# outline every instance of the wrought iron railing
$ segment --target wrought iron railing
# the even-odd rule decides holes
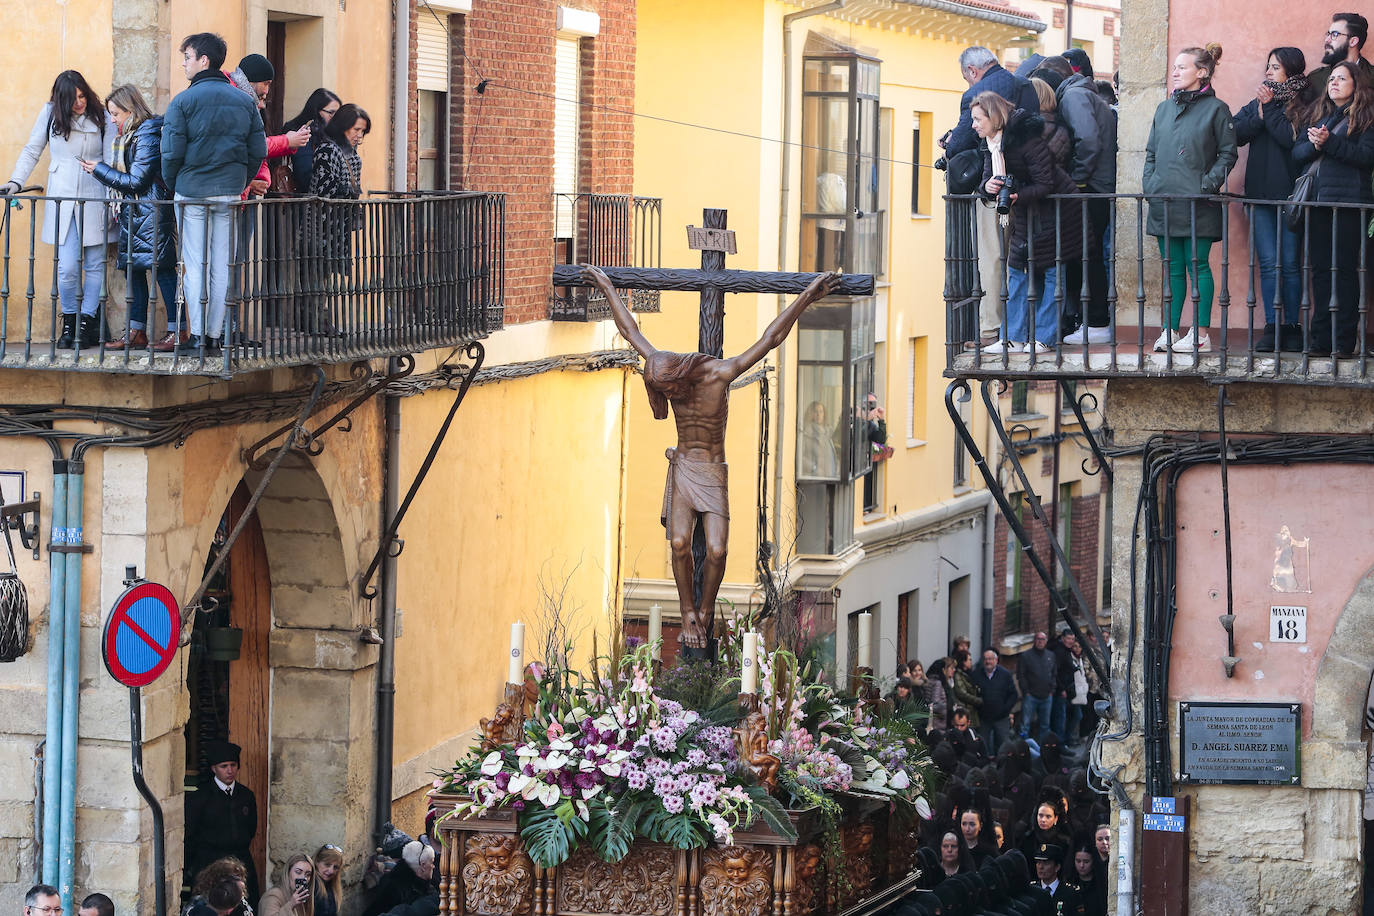
[[[186,251],[186,220],[205,212],[196,201],[116,201],[17,195],[0,203],[0,367],[164,374],[229,374],[273,367],[351,361],[460,344],[484,336],[502,326],[504,301],[504,195],[483,193],[383,194],[351,202],[298,197],[236,203],[228,207],[229,238],[223,242],[212,228],[195,252]],[[72,308],[80,294],[68,267],[43,240],[44,212],[75,212],[70,230],[104,254],[94,333],[71,348],[61,348],[63,300]],[[159,266],[175,273],[175,298],[169,301],[153,277],[147,277],[146,329],[137,337],[130,320],[140,299],[119,263],[150,264],[153,252],[166,248]],[[225,309],[214,305],[215,283],[193,283],[196,295],[186,296],[186,262],[211,263],[227,251]],[[117,232],[116,223],[131,216],[146,228],[146,236]],[[167,331],[171,324],[200,333],[199,347]],[[133,335],[140,344],[112,350],[110,343]],[[138,208],[119,215],[118,207]]]
[[[1051,198],[1051,206],[1032,211],[1030,234],[1053,240],[1051,258],[1032,250],[1020,277],[1037,282],[1053,303],[1037,312],[1034,301],[1009,293],[1012,281],[1021,282],[1005,261],[1011,228],[997,228],[991,203],[974,196],[946,196],[947,376],[1005,378],[1188,376],[1227,381],[1270,381],[1363,386],[1374,382],[1374,351],[1370,351],[1370,251],[1365,241],[1374,213],[1371,204],[1302,204],[1296,233],[1288,233],[1283,207],[1276,202],[1225,196],[1209,197],[1081,194]],[[1104,301],[1109,326],[1068,337],[1096,297]],[[1181,243],[1171,248],[1151,237],[1148,216],[1151,205]],[[1171,271],[1183,273],[1181,317],[1171,336],[1163,332],[1176,300],[1170,281]],[[1203,321],[1207,296],[1194,267],[1209,264],[1216,295],[1209,321]],[[1105,268],[1105,285],[1094,289],[1093,261]],[[1096,245],[1094,227],[1109,226],[1105,246]],[[1201,324],[1207,341],[1185,333]],[[1219,220],[1205,214],[1218,206],[1223,212]],[[1275,317],[1266,320],[1266,298]],[[1017,218],[1013,203],[1008,224]]]
[[[661,199],[626,195],[588,194],[554,194],[555,257],[557,263],[569,264],[587,263],[604,266],[660,267],[662,254]],[[596,321],[610,318],[610,311],[601,292],[590,288],[553,287],[550,297],[550,319],[569,321]],[[635,312],[655,312],[659,311],[660,293],[656,290],[620,290],[621,296]]]

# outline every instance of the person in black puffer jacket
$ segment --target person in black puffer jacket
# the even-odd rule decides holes
[[[1324,95],[1313,107],[1307,119],[1308,127],[1294,147],[1294,158],[1305,168],[1315,162],[1312,201],[1374,204],[1370,175],[1374,169],[1374,90],[1359,67],[1343,60],[1332,68]],[[1313,355],[1353,355],[1363,348],[1363,341],[1358,340],[1361,251],[1365,240],[1364,227],[1369,211],[1314,207],[1306,214],[1308,252],[1312,270],[1313,310],[1308,339],[1308,352]],[[1333,267],[1335,275],[1336,322],[1333,335],[1331,312]]]
[[[114,164],[91,162],[82,164],[94,178],[123,198],[117,206],[119,233],[116,265],[126,272],[130,298],[127,334],[105,344],[108,350],[149,347],[147,332],[149,289],[147,270],[153,269],[167,317],[167,335],[157,347],[176,341],[180,329],[176,312],[176,277],[177,241],[174,208],[166,202],[171,196],[161,176],[161,134],[163,119],[152,113],[138,88],[127,84],[114,89],[106,100],[107,109],[118,128]]]
[[[1302,290],[1300,235],[1282,219],[1280,203],[1290,196],[1300,169],[1293,155],[1302,116],[1312,101],[1303,52],[1295,47],[1277,47],[1269,53],[1265,80],[1257,90],[1257,96],[1234,115],[1237,144],[1250,146],[1245,175],[1244,193],[1247,198],[1276,202],[1272,205],[1254,204],[1250,207],[1251,230],[1259,266],[1265,325],[1256,349],[1263,351],[1302,349],[1300,318]],[[1276,301],[1283,315],[1276,315]]]
[[[974,102],[974,125],[984,139],[984,194],[997,198],[1008,175],[1014,182],[1010,211],[1010,238],[1007,245],[1008,289],[1005,338],[984,348],[984,352],[1003,353],[1022,348],[1027,352],[1046,352],[1058,341],[1058,306],[1063,296],[1062,283],[1058,283],[1058,262],[1082,249],[1082,226],[1071,203],[1063,207],[1049,195],[1073,193],[1077,190],[1068,174],[1055,162],[1054,154],[1044,138],[1045,124],[1039,113],[1012,108],[1009,102],[994,93],[983,93]]]

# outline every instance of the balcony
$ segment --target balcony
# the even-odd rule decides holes
[[[946,376],[1005,379],[1191,377],[1217,382],[1270,382],[1363,387],[1374,383],[1374,356],[1366,345],[1357,353],[1355,345],[1337,339],[1338,294],[1344,285],[1358,325],[1355,341],[1368,341],[1370,252],[1367,244],[1340,245],[1341,238],[1363,236],[1374,215],[1374,206],[1351,204],[1303,205],[1301,239],[1323,239],[1325,248],[1299,243],[1301,291],[1298,313],[1299,340],[1281,340],[1279,353],[1258,347],[1266,324],[1260,262],[1254,229],[1261,219],[1269,237],[1277,234],[1282,214],[1272,203],[1230,196],[1205,197],[1153,196],[1149,200],[1182,220],[1192,239],[1197,236],[1199,205],[1220,204],[1225,210],[1221,238],[1212,245],[1209,258],[1216,291],[1209,329],[1210,349],[1153,350],[1173,301],[1168,277],[1171,267],[1186,267],[1188,279],[1180,326],[1184,331],[1198,323],[1200,295],[1189,264],[1173,264],[1147,232],[1147,198],[1138,194],[1094,195],[1064,195],[1053,218],[1054,262],[1045,264],[1062,275],[1082,265],[1080,295],[1087,302],[1089,251],[1067,250],[1063,242],[1069,219],[1085,221],[1090,201],[1107,200],[1114,232],[1107,249],[1107,303],[1112,320],[1109,342],[1068,344],[1052,333],[1053,343],[1045,352],[987,352],[979,336],[988,278],[980,270],[979,198],[947,195],[945,296],[947,311]],[[1063,328],[1067,301],[1062,283],[1050,288],[1059,327]],[[1001,314],[1006,315],[1005,274],[999,280]],[[1329,330],[1314,333],[1313,317],[1320,315]],[[1283,315],[1283,283],[1278,284],[1277,314]],[[1332,243],[1332,223],[1341,227]],[[1004,321],[1000,337],[1009,333]]]
[[[626,195],[555,193],[553,197],[555,263],[659,268],[662,254],[661,199]],[[612,316],[604,297],[597,289],[556,287],[549,297],[549,318],[559,321],[596,321],[608,319]],[[661,294],[656,290],[619,290],[622,299],[636,312],[658,312]]]
[[[164,354],[147,347],[118,351],[104,349],[105,341],[125,335],[133,298],[116,263],[115,246],[109,246],[100,304],[104,319],[97,346],[74,350],[56,348],[60,329],[58,269],[51,247],[41,242],[44,206],[109,207],[110,201],[60,199],[26,194],[9,199],[0,214],[0,368],[226,377],[271,368],[354,361],[456,345],[485,336],[503,325],[505,196],[480,193],[384,194],[356,201],[286,198],[236,204],[231,207],[234,232],[224,324],[206,332],[227,342],[220,353],[180,347]],[[166,310],[156,284],[152,284],[147,335],[153,342],[163,336]],[[179,282],[174,311],[184,329],[188,318],[184,286]],[[156,206],[181,217],[186,202],[139,202],[139,206]],[[205,311],[205,298],[191,306]]]

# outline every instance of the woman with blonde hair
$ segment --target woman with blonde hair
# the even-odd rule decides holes
[[[279,883],[263,894],[258,907],[259,916],[314,916],[314,895],[313,891],[314,867],[310,856],[297,853],[287,859],[280,873]]]
[[[314,858],[314,916],[337,916],[341,907],[341,872],[343,864],[342,848],[333,844],[325,844],[316,851]]]
[[[1164,327],[1153,348],[1156,352],[1205,352],[1212,349],[1208,333],[1215,290],[1208,258],[1212,244],[1221,238],[1225,212],[1221,203],[1187,199],[1219,194],[1238,157],[1236,136],[1230,108],[1216,96],[1211,84],[1223,50],[1214,42],[1204,48],[1190,47],[1178,52],[1171,69],[1171,94],[1156,108],[1146,148],[1142,187],[1145,195],[1167,195],[1184,199],[1150,199],[1146,231],[1157,238],[1160,254],[1168,265],[1170,308],[1163,318]],[[1185,307],[1191,300],[1189,278],[1197,301],[1194,325],[1186,335],[1178,336]]]
[[[167,335],[152,348],[170,352],[180,334],[176,313],[176,277],[177,241],[171,194],[161,177],[161,149],[162,117],[153,114],[137,87],[126,84],[114,89],[106,99],[106,109],[117,128],[111,163],[84,161],[81,167],[122,199],[117,207],[119,231],[116,266],[125,271],[130,295],[126,334],[106,344],[106,349],[119,350],[148,347],[147,325],[150,288],[146,271],[153,270],[167,316]]]

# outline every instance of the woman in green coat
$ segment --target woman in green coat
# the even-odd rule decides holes
[[[1237,145],[1231,113],[1226,104],[1217,98],[1210,84],[1223,50],[1219,44],[1210,44],[1205,48],[1187,48],[1177,55],[1171,71],[1172,94],[1156,108],[1147,146],[1142,187],[1146,195],[1209,196],[1220,192],[1230,169],[1237,162]],[[1203,352],[1210,350],[1209,327],[1215,286],[1208,260],[1211,245],[1221,237],[1225,210],[1221,203],[1174,199],[1149,201],[1147,231],[1158,239],[1160,252],[1169,269],[1170,306],[1162,333],[1154,346],[1154,351]],[[1185,336],[1178,333],[1185,304],[1191,300],[1188,279],[1193,279],[1197,300],[1195,325]]]

